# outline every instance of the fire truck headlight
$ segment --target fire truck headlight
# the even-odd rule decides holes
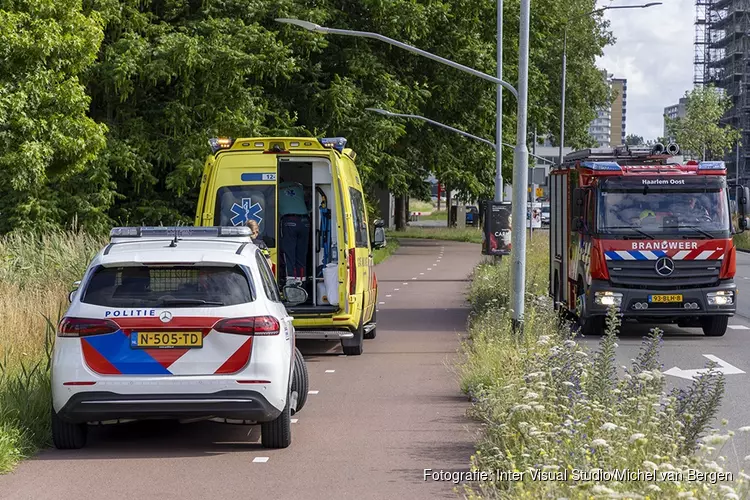
[[[729,305],[733,304],[733,291],[718,291],[716,292],[709,292],[707,295],[707,300],[709,305],[719,306],[724,305]]]
[[[619,307],[622,302],[622,294],[620,293],[608,291],[599,291],[595,293],[594,300],[596,305],[607,306],[614,306]]]

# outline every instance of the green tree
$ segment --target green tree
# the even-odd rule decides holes
[[[625,144],[629,146],[640,146],[645,144],[643,137],[633,134],[628,134],[625,139]]]
[[[104,145],[105,128],[87,116],[90,101],[80,80],[95,59],[102,37],[102,18],[96,13],[83,13],[81,0],[52,0],[18,1],[0,0],[0,233],[32,226],[41,229],[70,224],[76,219],[86,226],[98,228],[107,223],[106,208],[114,201],[108,172],[91,168],[92,162]]]
[[[687,99],[685,116],[674,119],[667,118],[667,125],[669,133],[673,137],[683,150],[701,158],[722,158],[736,143],[740,137],[740,132],[728,125],[721,125],[721,119],[731,106],[731,100],[721,94],[712,86],[694,88],[684,95]]]

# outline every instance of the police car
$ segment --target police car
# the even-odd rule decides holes
[[[71,292],[69,309],[59,323],[52,361],[52,429],[54,445],[60,449],[78,449],[86,444],[88,424],[148,419],[213,420],[230,423],[261,424],[261,444],[268,448],[285,448],[291,444],[291,415],[302,408],[306,400],[308,381],[305,362],[295,345],[295,331],[265,256],[252,242],[249,227],[122,227],[111,230],[110,243],[94,257],[77,289]]]

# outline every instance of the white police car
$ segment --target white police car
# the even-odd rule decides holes
[[[308,380],[305,362],[295,345],[295,333],[266,258],[251,241],[248,227],[113,228],[110,243],[92,260],[77,290],[71,293],[71,304],[58,327],[52,363],[52,430],[55,447],[62,449],[81,448],[86,444],[87,424],[146,419],[217,420],[230,423],[261,424],[262,446],[283,449],[291,444],[291,415],[302,408],[306,400]]]

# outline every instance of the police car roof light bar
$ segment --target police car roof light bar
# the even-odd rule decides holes
[[[187,226],[174,226],[170,227],[148,226],[142,227],[115,227],[110,232],[110,238],[157,238],[170,239],[199,238],[230,237],[247,237],[251,236],[251,228],[244,226],[237,227],[229,226],[197,227]]]

